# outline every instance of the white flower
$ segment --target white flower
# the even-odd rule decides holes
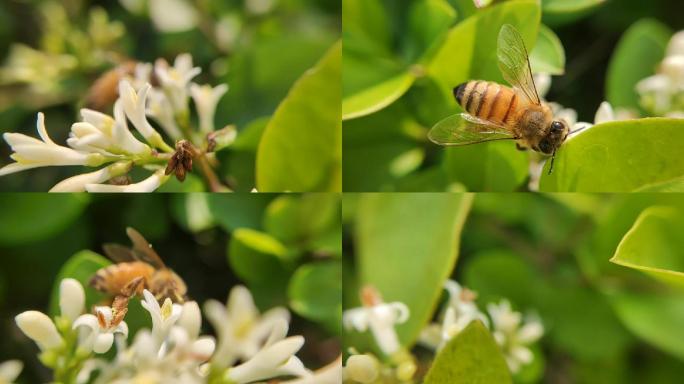
[[[80,282],[72,278],[65,278],[60,283],[59,303],[60,307],[61,315],[69,320],[69,322],[73,322],[77,318],[83,313],[85,306],[85,292]]]
[[[311,375],[283,382],[283,384],[338,384],[342,382],[343,374],[342,360],[340,355],[336,360],[324,367],[319,369]]]
[[[112,308],[103,306],[94,308],[96,315],[88,314],[80,315],[73,324],[73,329],[82,328],[79,339],[79,346],[87,351],[93,350],[96,353],[106,353],[111,347],[114,340],[114,334],[117,333],[123,334],[124,338],[128,336],[128,327],[125,321],[121,321],[117,324],[113,323],[113,313]]]
[[[252,295],[246,287],[239,285],[232,288],[226,306],[214,300],[207,301],[204,307],[206,316],[216,330],[219,340],[217,350],[212,360],[219,365],[226,366],[231,365],[238,360],[246,360],[251,358],[261,349],[270,333],[271,336],[280,322],[288,323],[290,318],[288,311],[281,307],[273,308],[264,313],[260,314],[253,301]]]
[[[144,85],[137,93],[128,80],[121,80],[119,84],[119,93],[125,114],[135,127],[142,135],[148,143],[167,152],[173,152],[172,148],[164,142],[161,136],[149,123],[146,118],[146,106],[147,94],[152,87],[148,84]]]
[[[18,360],[11,360],[0,363],[0,384],[9,384],[14,382],[21,372],[23,368],[23,363]]]
[[[304,345],[304,338],[301,336],[293,336],[274,343],[263,348],[249,360],[239,365],[229,369],[226,375],[226,379],[231,380],[239,384],[252,382],[280,376],[307,376],[311,374],[303,365],[299,359],[294,354]]]
[[[189,301],[182,304],[181,315],[177,322],[178,326],[184,328],[190,338],[195,339],[198,337],[201,329],[201,314],[199,306],[197,302],[193,301]]]
[[[487,317],[478,308],[474,301],[476,296],[474,292],[463,288],[456,282],[452,280],[447,280],[444,285],[449,295],[449,299],[444,314],[441,324],[432,324],[425,328],[421,334],[421,343],[429,347],[439,350],[445,347],[446,343],[468,326],[472,321],[479,320],[487,327],[489,323]]]
[[[42,351],[62,345],[63,339],[57,330],[55,325],[47,315],[37,311],[26,311],[14,317],[17,325],[25,335],[32,339],[39,347]]]
[[[534,343],[543,335],[544,331],[542,324],[536,319],[531,319],[521,326],[522,316],[519,312],[512,311],[510,303],[506,300],[502,300],[498,305],[489,303],[488,308],[493,324],[493,335],[497,343],[501,346],[507,363],[510,369],[513,373],[517,373],[523,365],[527,365],[533,361],[534,356],[528,345]]]
[[[155,73],[159,79],[164,90],[176,113],[187,111],[187,99],[188,85],[193,78],[202,72],[199,67],[193,67],[191,54],[182,54],[177,56],[174,62],[174,66],[170,67],[166,61],[160,59],[155,62]]]
[[[162,306],[160,308],[158,301],[151,292],[145,289],[143,290],[144,300],[140,302],[144,308],[150,313],[152,320],[152,334],[160,345],[165,340],[169,333],[172,326],[177,322],[181,315],[182,310],[182,306],[178,304],[173,304],[169,298],[166,298]]]
[[[684,55],[684,31],[679,31],[672,36],[668,44],[666,56]]]
[[[146,113],[157,121],[168,135],[174,140],[178,140],[182,138],[182,134],[176,122],[174,115],[174,110],[163,91],[152,88],[154,89],[150,89],[148,99],[149,101]]]
[[[80,152],[70,148],[58,145],[51,140],[47,132],[44,122],[44,117],[43,113],[38,113],[37,128],[41,140],[18,133],[5,133],[3,136],[5,140],[12,148],[14,152],[10,157],[16,161],[0,169],[0,176],[32,168],[47,166],[72,165],[99,166],[108,159],[101,154]]]
[[[104,193],[120,192],[141,193],[151,192],[157,189],[162,184],[167,181],[169,177],[164,174],[164,169],[157,171],[146,179],[137,183],[126,185],[95,184],[86,184],[85,188],[87,192]]]
[[[128,128],[124,114],[122,102],[118,100],[114,106],[114,118],[100,112],[88,109],[81,109],[82,122],[73,123],[67,142],[72,148],[89,152],[98,152],[106,155],[111,154],[141,155],[151,153],[151,148],[135,138]]]
[[[409,315],[409,310],[407,306],[401,302],[383,303],[379,294],[374,288],[366,287],[362,291],[362,295],[363,307],[356,308],[345,311],[343,315],[343,320],[344,326],[348,329],[354,329],[360,332],[364,332],[370,329],[377,344],[383,353],[389,356],[397,352],[400,348],[398,337],[394,328],[395,324],[407,322]]]
[[[354,354],[347,359],[344,371],[345,376],[353,381],[366,384],[375,382],[379,375],[380,365],[379,361],[374,356],[367,354]]]
[[[160,31],[165,32],[182,32],[194,28],[198,22],[198,15],[196,10],[191,4],[184,0],[150,0],[149,9],[151,19],[156,28]]]
[[[220,99],[228,90],[228,85],[224,84],[219,85],[213,88],[209,85],[200,85],[193,83],[190,86],[190,92],[196,106],[200,122],[200,130],[206,133],[214,131],[214,118],[217,104]]]
[[[55,185],[49,192],[84,192],[87,184],[93,184],[102,183],[112,178],[128,172],[132,167],[133,163],[129,161],[121,161],[96,171],[82,174],[71,177],[64,180]]]
[[[267,13],[272,10],[275,4],[275,0],[246,0],[245,5],[247,11],[252,14],[259,15]]]
[[[533,73],[533,80],[535,84],[538,95],[543,99],[544,99],[548,92],[551,86],[552,80],[551,76],[547,73]]]

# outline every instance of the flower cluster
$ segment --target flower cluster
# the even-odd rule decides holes
[[[125,75],[118,84],[118,97],[113,107],[113,116],[89,109],[81,109],[82,121],[73,123],[66,146],[56,144],[48,134],[43,113],[38,113],[37,128],[40,139],[17,133],[5,133],[3,137],[13,150],[11,158],[16,161],[0,169],[0,176],[38,167],[77,165],[101,168],[97,171],[81,174],[62,181],[52,188],[51,192],[149,192],[156,189],[169,179],[171,173],[175,173],[179,180],[183,180],[186,172],[192,170],[192,160],[196,159],[203,165],[202,169],[214,190],[221,189],[220,183],[216,181],[209,160],[213,153],[228,146],[235,139],[236,131],[232,125],[215,131],[214,118],[217,102],[229,90],[225,84],[214,87],[192,83],[192,79],[200,73],[200,67],[193,67],[192,58],[188,53],[177,56],[173,66],[160,59],[154,65],[147,63],[136,64],[132,75]],[[121,178],[135,166],[140,166],[153,171],[149,177],[136,183],[129,183]],[[194,101],[198,115],[199,129],[192,129],[188,102],[190,95]],[[147,119],[148,115],[153,118],[170,139],[176,141],[174,146],[169,145]],[[153,71],[161,86],[155,87],[150,86]],[[128,122],[133,125],[136,134],[129,129]],[[117,183],[106,183],[114,179]]]
[[[646,78],[637,83],[636,90],[640,97],[640,103],[642,107],[655,116],[662,116],[680,118],[684,118],[684,31],[680,31],[673,35],[668,44],[665,58],[661,62],[655,75]]]
[[[423,331],[420,338],[420,343],[432,349],[439,350],[451,339],[461,332],[471,321],[478,320],[490,328],[497,343],[501,348],[509,368],[514,373],[518,373],[523,366],[531,363],[534,357],[529,346],[539,340],[544,333],[544,329],[538,318],[529,315],[524,323],[521,313],[513,311],[510,304],[507,300],[503,300],[497,304],[490,303],[487,308],[491,324],[486,315],[475,305],[476,293],[462,287],[454,281],[448,280],[445,284],[445,288],[450,296],[442,315],[442,322],[428,325]]]
[[[16,322],[20,329],[40,347],[40,362],[53,369],[56,382],[130,383],[137,382],[242,384],[282,377],[296,377],[285,384],[339,383],[341,365],[338,361],[315,373],[309,371],[295,355],[304,344],[303,336],[287,336],[289,324],[289,312],[283,308],[275,308],[261,315],[256,308],[251,295],[244,286],[233,287],[226,305],[211,300],[205,304],[205,314],[215,328],[217,337],[201,335],[202,316],[199,305],[193,301],[175,305],[167,297],[161,306],[152,293],[144,289],[141,305],[150,315],[152,327],[139,330],[128,346],[128,325],[108,307],[96,306],[92,314],[83,314],[85,303],[85,293],[80,283],[73,279],[64,279],[60,285],[60,315],[53,320],[39,311],[27,311],[16,316]],[[0,366],[0,373],[10,382],[22,368],[12,362]],[[110,361],[101,356],[116,344],[116,356]]]

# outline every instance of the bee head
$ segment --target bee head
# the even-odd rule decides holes
[[[553,120],[548,127],[546,135],[541,139],[538,145],[540,151],[545,154],[550,155],[560,146],[567,136],[568,132],[568,125],[564,121],[560,120]]]

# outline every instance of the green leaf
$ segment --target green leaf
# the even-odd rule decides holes
[[[284,245],[275,238],[265,233],[246,228],[239,228],[234,231],[228,246],[228,260],[233,271],[241,278],[247,281],[257,283],[263,283],[267,281],[284,270],[282,260],[286,257],[287,249]]]
[[[232,231],[238,228],[245,228],[260,229],[262,226],[262,216],[268,205],[275,196],[267,194],[207,194],[210,210],[216,222],[228,231]]]
[[[50,300],[50,315],[55,317],[59,312],[59,289],[61,281],[66,278],[72,278],[77,280],[83,285],[86,295],[86,311],[94,305],[99,305],[106,296],[89,287],[89,280],[95,275],[96,271],[111,264],[111,262],[103,256],[94,252],[88,250],[84,250],[73,255],[62,267],[57,275],[54,283]]]
[[[411,315],[407,322],[396,327],[402,346],[412,346],[424,326],[430,319],[443,289],[443,283],[450,274],[456,262],[460,240],[460,233],[473,197],[468,194],[426,194],[364,194],[359,202],[356,226],[358,279],[360,286],[371,285],[378,289],[386,302],[401,301],[409,307]],[[407,284],[407,282],[420,282],[420,284]]]
[[[576,20],[587,14],[600,5],[606,2],[606,0],[542,0],[542,10],[544,22],[554,26],[566,24]]]
[[[553,75],[560,75],[564,73],[565,63],[565,53],[561,41],[551,29],[544,25],[540,25],[539,34],[536,43],[529,56],[531,66],[533,73],[547,73]]]
[[[318,193],[320,194],[309,194],[298,196],[284,195],[273,200],[267,209],[264,218],[264,229],[270,234],[287,244],[299,245],[305,248],[317,237],[321,235],[339,223],[341,213],[338,195]]]
[[[681,341],[684,337],[684,301],[681,294],[667,295],[621,293],[612,295],[611,300],[618,316],[629,330],[645,341],[684,360],[684,345]]]
[[[445,157],[443,163],[443,168],[450,181],[462,184],[470,191],[513,191],[521,187],[528,174],[528,154],[522,151],[517,150],[513,143],[504,141],[493,141],[475,145],[454,147],[445,149]]]
[[[415,76],[411,73],[407,71],[390,74],[381,80],[376,80],[375,84],[367,86],[361,90],[356,90],[345,92],[342,103],[342,116],[343,120],[352,119],[367,115],[380,110],[386,107],[398,99],[408,90],[415,80]],[[347,67],[347,58],[345,55],[345,71]]]
[[[459,84],[468,80],[475,79],[489,80],[504,83],[502,76],[498,68],[497,49],[497,36],[503,24],[511,24],[520,32],[528,48],[534,47],[534,42],[538,34],[540,15],[540,8],[538,2],[525,0],[506,2],[482,9],[472,16],[459,23],[449,31],[444,42],[432,60],[427,66],[427,73],[435,79],[441,86],[444,94],[452,99],[452,89]],[[455,108],[455,101],[452,101]]]
[[[305,264],[297,269],[289,282],[288,293],[291,308],[298,314],[308,319],[323,323],[327,329],[336,334],[341,334],[342,314],[342,306],[341,302],[342,292],[342,268],[340,260]]]
[[[5,194],[0,201],[0,215],[3,225],[0,226],[0,243],[7,246],[24,244],[45,239],[60,232],[76,220],[82,213],[90,199],[86,196],[75,194],[17,194]]]
[[[335,191],[341,189],[341,128],[340,111],[341,43],[337,42],[314,68],[306,72],[294,85],[287,96],[281,103],[265,129],[257,153],[257,189],[262,192],[275,191]]]
[[[405,51],[403,56],[418,59],[422,62],[429,61],[432,51],[441,43],[441,38],[456,18],[456,12],[446,0],[423,0],[412,2],[409,11],[408,29],[406,38]]]
[[[460,333],[450,341],[443,350],[439,352],[425,378],[424,384],[490,384],[494,383],[504,384],[513,382],[501,351],[494,339],[484,325],[478,321],[473,321]]]
[[[391,26],[381,0],[347,0],[342,3],[343,30],[345,45],[350,41],[370,46],[369,52],[374,50],[378,50],[382,51],[387,50],[391,43]]]
[[[672,33],[668,27],[656,20],[642,19],[631,26],[624,34],[620,40],[610,61],[606,78],[606,97],[613,107],[622,107],[639,109],[639,97],[635,89],[636,84],[641,80],[654,74],[658,64],[663,58],[668,41]]]
[[[265,233],[246,228],[241,228],[234,231],[228,245],[228,260],[232,270],[240,278],[245,281],[254,292],[255,299],[261,308],[284,301],[284,296],[291,271],[283,262],[287,253],[285,246],[276,239]]]
[[[651,185],[682,177],[684,173],[684,164],[681,160],[681,145],[684,141],[684,119],[653,118],[610,122],[594,126],[563,144],[557,153],[553,173],[548,175],[548,163],[540,179],[540,190],[551,192],[628,192]]]
[[[610,261],[616,264],[639,270],[657,279],[669,284],[680,287],[684,287],[684,236],[684,220],[680,211],[669,207],[650,207],[641,213],[634,224],[622,239]]]
[[[171,178],[158,189],[157,188],[157,192],[176,193],[181,193],[204,192],[205,188],[204,184],[199,176],[195,174],[187,174],[186,179],[182,182],[179,181],[174,177]]]

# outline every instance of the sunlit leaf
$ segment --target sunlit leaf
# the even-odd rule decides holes
[[[340,260],[304,264],[298,268],[292,276],[288,288],[288,295],[290,302],[290,307],[298,314],[314,321],[321,322],[332,332],[338,335],[341,331],[342,317],[342,305],[341,301],[342,291],[342,270]]]

